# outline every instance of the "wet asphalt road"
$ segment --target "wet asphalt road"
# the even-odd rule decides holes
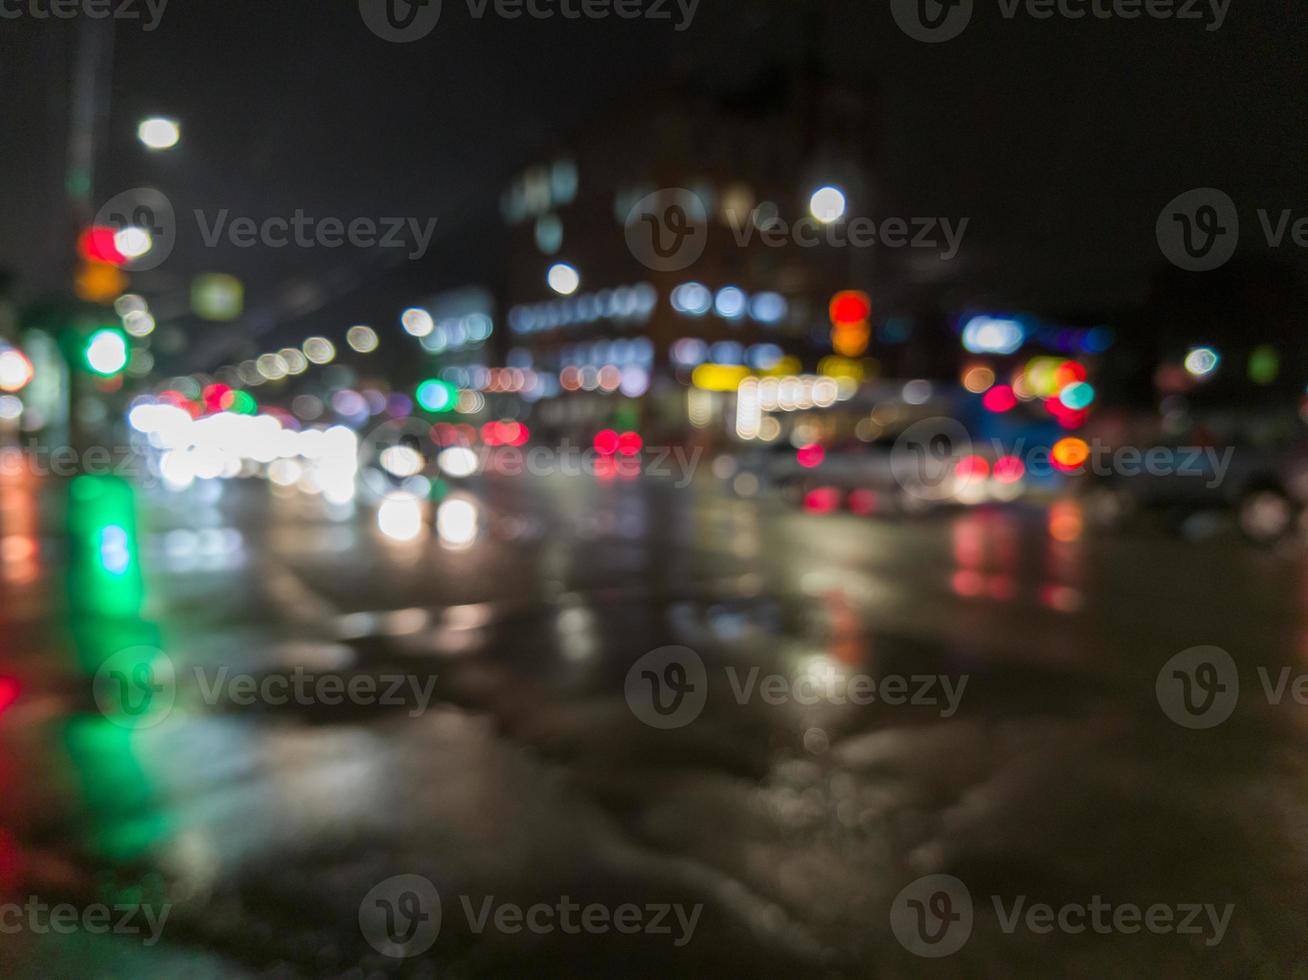
[[[0,975],[19,977],[415,976],[830,977],[1006,976],[1277,977],[1308,975],[1305,706],[1268,703],[1256,669],[1308,669],[1308,565],[1301,554],[1260,551],[1223,534],[1195,544],[1155,534],[1097,533],[1070,502],[890,522],[790,510],[769,499],[738,500],[707,476],[683,490],[661,480],[520,479],[481,488],[482,537],[466,551],[381,537],[370,508],[330,518],[313,499],[271,496],[263,485],[229,485],[222,494],[140,492],[132,505],[23,482],[3,486],[0,627],[0,892],[7,901],[169,908],[158,943],[143,935],[52,934],[0,913]],[[1222,646],[1238,664],[1242,695],[1228,721],[1207,731],[1181,728],[1160,709],[1154,683],[1173,655],[1199,645]],[[1098,896],[1111,905],[1231,908],[1224,927],[1195,931],[1006,929],[1011,903],[1086,906]],[[424,954],[401,960],[378,953],[359,924],[365,896],[396,875],[423,875],[441,895],[440,935]],[[918,877],[953,875],[971,895],[971,935],[947,958],[915,956],[891,927],[897,895]],[[692,721],[664,730],[642,723],[624,695],[633,663],[668,644],[692,649],[704,667],[705,702]],[[173,708],[147,729],[101,713],[92,676],[114,654],[139,648],[164,650],[177,675]],[[693,930],[669,913],[670,933],[478,926],[478,909],[562,902],[586,906],[696,909]],[[310,677],[407,678],[393,704],[249,703],[214,678],[289,676],[300,668]],[[869,704],[783,693],[844,691],[849,678],[905,678],[905,704],[887,687]]]

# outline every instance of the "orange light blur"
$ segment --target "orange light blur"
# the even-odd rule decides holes
[[[1074,472],[1084,465],[1090,455],[1090,447],[1083,439],[1072,437],[1061,440],[1055,444],[1052,451],[1052,456],[1055,466],[1063,472]]]

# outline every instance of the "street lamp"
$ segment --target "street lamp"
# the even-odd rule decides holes
[[[839,187],[828,185],[817,189],[810,198],[810,211],[814,218],[823,224],[832,224],[844,216],[847,206],[846,194]]]
[[[180,127],[176,120],[164,117],[151,117],[144,120],[139,124],[137,132],[138,138],[147,148],[156,151],[168,150],[176,146],[180,139]]]
[[[574,267],[566,263],[556,263],[549,271],[547,279],[550,288],[560,295],[569,296],[576,292],[580,285],[580,275]]]

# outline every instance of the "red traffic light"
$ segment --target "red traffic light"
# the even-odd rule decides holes
[[[82,232],[78,240],[79,255],[88,262],[96,262],[119,266],[125,265],[128,260],[118,249],[115,243],[116,229],[106,226],[91,226]]]
[[[829,312],[832,324],[855,324],[869,319],[871,315],[871,304],[869,296],[865,292],[851,290],[838,293],[832,299]]]

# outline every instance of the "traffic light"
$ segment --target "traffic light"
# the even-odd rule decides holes
[[[458,396],[458,391],[454,386],[441,380],[432,379],[424,382],[417,388],[416,399],[420,407],[431,414],[440,414],[452,411],[455,407]]]
[[[829,312],[833,327],[831,337],[833,350],[838,354],[851,358],[860,357],[867,351],[870,341],[871,302],[866,293],[851,290],[838,293],[831,301]]]
[[[126,368],[130,356],[126,337],[121,331],[111,328],[102,328],[91,334],[86,343],[84,351],[84,361],[86,366],[93,374],[106,378],[115,377]]]

